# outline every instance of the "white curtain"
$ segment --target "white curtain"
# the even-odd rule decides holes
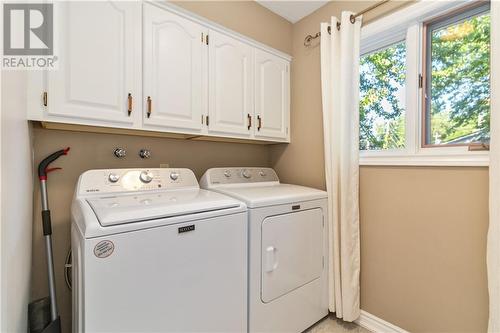
[[[488,277],[489,299],[489,319],[488,332],[500,332],[500,64],[498,60],[500,57],[500,1],[491,1],[491,111],[490,126],[491,138],[490,153],[489,176],[489,223],[487,253]]]
[[[361,17],[358,17],[354,23],[350,23],[351,12],[342,12],[340,29],[337,28],[338,19],[333,16],[330,23],[321,23],[321,70],[326,184],[329,197],[328,202],[329,220],[329,309],[338,317],[350,322],[358,318],[360,313],[360,298],[359,287],[360,259],[359,219],[359,56]],[[330,25],[331,35],[327,30]]]

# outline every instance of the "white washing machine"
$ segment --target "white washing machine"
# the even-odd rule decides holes
[[[247,215],[245,205],[239,201],[218,193],[200,189],[193,172],[187,169],[115,169],[87,171],[80,176],[72,206],[73,296],[73,332],[245,332],[247,328]]]
[[[328,314],[327,263],[326,257],[327,239],[327,193],[319,190],[290,184],[281,184],[274,170],[269,168],[214,168],[206,171],[200,182],[200,187],[226,194],[243,202],[248,206],[249,226],[249,332],[301,332]]]

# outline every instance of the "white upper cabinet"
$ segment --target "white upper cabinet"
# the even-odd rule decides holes
[[[255,127],[255,137],[259,137],[271,139],[288,139],[289,115],[289,62],[270,53],[260,50],[256,50],[255,55],[255,116],[256,120]]]
[[[143,79],[144,89],[144,124],[148,126],[157,126],[171,129],[175,131],[183,129],[201,131],[204,121],[201,116],[206,114],[207,106],[207,88],[206,81],[208,48],[206,44],[206,38],[208,29],[201,25],[165,10],[150,4],[144,4],[143,38],[144,46],[144,75]]]
[[[253,48],[237,39],[221,33],[211,30],[209,34],[209,133],[230,134],[240,137],[248,137],[252,135],[251,127],[249,124],[253,115],[254,100],[253,89]]]
[[[188,12],[168,2],[99,0],[101,1],[54,1],[54,54],[57,58],[56,68],[48,71],[29,71],[27,87],[28,119],[36,121],[184,134],[188,137],[209,136],[233,139],[247,139],[274,142],[289,142],[289,68],[290,60],[289,56]]]
[[[48,120],[70,119],[74,122],[97,124],[105,126],[115,125],[126,126],[137,125],[140,120],[141,80],[141,5],[137,2],[115,2],[111,1],[73,2],[55,3],[55,14],[60,25],[57,30],[59,47],[57,51],[59,69],[47,72],[47,104],[46,111]]]

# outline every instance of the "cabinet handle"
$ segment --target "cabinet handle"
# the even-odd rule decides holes
[[[248,124],[247,129],[250,130],[252,125],[252,116],[249,114],[247,114]]]
[[[257,116],[258,123],[258,127],[257,128],[259,132],[262,127],[262,117],[261,119],[260,115]]]
[[[48,105],[48,94],[47,92],[43,92],[43,105],[46,106]]]
[[[206,125],[209,126],[209,117],[207,114],[206,119]]]
[[[131,93],[128,93],[128,110],[127,108],[128,116],[130,116],[131,115],[133,107],[133,98]]]
[[[152,101],[150,96],[148,96],[147,99],[147,118],[150,118],[152,110]]]

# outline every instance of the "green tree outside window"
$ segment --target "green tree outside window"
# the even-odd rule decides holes
[[[484,13],[430,31],[430,93],[430,109],[428,113],[426,144],[465,144],[473,142],[485,142],[489,141],[490,97],[490,13]],[[362,56],[360,60],[360,150],[400,149],[405,147],[405,91],[406,69],[406,48],[405,41],[401,41],[385,48]]]

